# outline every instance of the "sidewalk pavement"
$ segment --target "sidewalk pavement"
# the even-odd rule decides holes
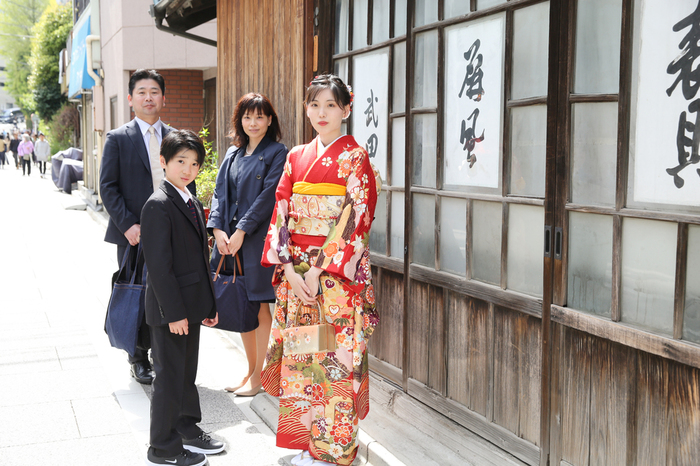
[[[103,242],[104,226],[87,214],[79,197],[60,193],[49,179],[41,179],[36,169],[28,178],[6,165],[0,172],[0,194],[5,210],[0,230],[0,402],[0,463],[4,466],[108,466],[143,465],[147,449],[150,405],[150,387],[138,384],[129,375],[129,366],[124,352],[110,347],[103,329],[112,273],[117,269],[116,247]],[[251,398],[238,398],[223,391],[247,366],[243,355],[223,331],[203,328],[197,384],[203,413],[202,427],[228,443],[226,452],[209,458],[210,466],[285,465],[298,452],[275,447],[275,435],[250,408]]]
[[[143,465],[147,449],[150,407],[150,386],[139,385],[130,376],[125,352],[111,348],[103,329],[112,273],[117,270],[116,247],[103,241],[107,217],[87,207],[76,191],[72,196],[59,192],[49,178],[41,179],[35,169],[29,178],[7,165],[0,172],[0,197],[6,206],[0,230],[0,420],[0,466],[122,466]],[[358,456],[353,466],[405,466],[520,465],[524,464],[470,432],[409,397],[399,389],[372,374],[370,415],[360,423]],[[276,448],[275,436],[278,408],[277,399],[262,393],[253,398],[239,398],[222,390],[240,377],[248,367],[237,334],[202,327],[198,381],[204,429],[227,443],[226,452],[208,458],[210,466],[249,466],[286,465],[298,451]],[[439,438],[435,432],[450,432]]]

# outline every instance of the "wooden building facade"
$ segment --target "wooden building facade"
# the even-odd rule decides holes
[[[385,0],[218,1],[218,122],[221,136],[238,97],[249,90],[267,93],[278,109],[289,148],[312,137],[302,107],[304,88],[314,74],[332,69],[354,87],[355,101],[347,130],[366,145],[384,180],[372,230],[371,245],[381,322],[370,343],[371,369],[416,399],[531,465],[697,464],[700,453],[700,168],[699,76],[700,1],[691,0]]]

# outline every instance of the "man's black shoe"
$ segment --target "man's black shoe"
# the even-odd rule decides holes
[[[183,439],[183,447],[191,452],[207,454],[216,454],[222,452],[225,448],[225,444],[222,442],[212,438],[208,433],[202,432],[197,438],[191,439]]]
[[[153,466],[167,465],[184,466],[202,466],[208,461],[205,455],[197,453],[193,453],[184,449],[182,453],[172,457],[160,457],[156,456],[153,447],[149,447],[147,454],[146,464]]]
[[[152,367],[148,361],[139,361],[131,364],[131,376],[139,383],[148,385],[152,384],[154,377],[154,373]]]

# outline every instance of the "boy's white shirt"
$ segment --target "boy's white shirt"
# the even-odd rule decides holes
[[[166,178],[164,180],[173,186],[181,196],[183,200],[186,204],[192,199],[191,193],[187,190],[182,190],[176,186]]]

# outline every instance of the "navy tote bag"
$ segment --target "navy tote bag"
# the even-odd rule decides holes
[[[132,268],[128,265],[131,245],[128,246],[122,259],[120,269],[116,274],[112,294],[109,301],[105,327],[111,346],[127,351],[133,357],[137,346],[140,325],[143,319],[145,308],[144,292],[145,286],[146,268],[144,264],[141,283],[135,283],[141,255],[141,247],[139,243],[136,263],[133,267],[133,271],[129,277],[129,272]]]
[[[245,278],[242,274],[240,260],[236,254],[236,266],[233,275],[219,275],[226,256],[222,255],[218,266],[212,277],[219,321],[215,328],[243,333],[255,330],[259,324],[258,319],[259,305],[248,300],[245,282]],[[238,274],[235,273],[238,268]]]

